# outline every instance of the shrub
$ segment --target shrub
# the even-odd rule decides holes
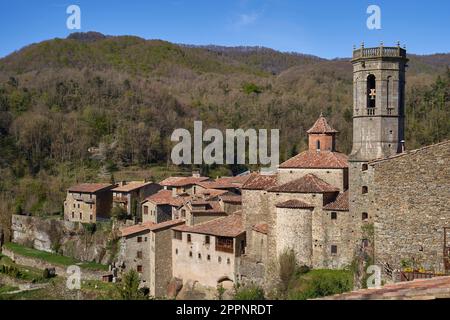
[[[255,285],[246,285],[248,286],[244,286],[237,289],[235,294],[234,297],[235,300],[263,300],[265,299],[264,290],[261,288]]]
[[[283,296],[287,291],[292,280],[293,280],[297,270],[297,264],[295,254],[292,249],[288,249],[279,255],[278,262],[279,289],[279,291]]]
[[[338,270],[313,270],[298,279],[299,288],[294,289],[289,291],[289,298],[292,299],[301,299],[300,300],[316,298],[350,291],[353,287],[352,275],[350,271]]]

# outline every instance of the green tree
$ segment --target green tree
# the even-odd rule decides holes
[[[142,300],[146,298],[145,296],[139,288],[140,281],[138,273],[134,270],[131,270],[125,274],[121,282],[119,282],[116,286],[119,298],[123,300]]]

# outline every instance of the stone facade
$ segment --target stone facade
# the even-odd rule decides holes
[[[154,297],[165,297],[167,293],[167,287],[172,277],[172,233],[171,228],[185,222],[178,220],[176,221],[167,221],[162,223],[156,224],[151,223],[136,225],[122,229],[121,230],[122,235],[120,245],[119,264],[123,266],[123,273],[133,269],[139,273],[141,278],[141,286],[149,288],[150,295]]]
[[[172,242],[173,272],[173,276],[182,279],[184,283],[189,280],[195,280],[206,286],[215,287],[220,283],[224,281],[229,281],[236,283],[239,279],[239,268],[241,248],[241,241],[245,241],[245,233],[233,239],[233,250],[229,252],[216,247],[216,236],[210,235],[182,232],[180,238],[173,238]],[[206,241],[206,237],[209,237],[209,245]],[[191,242],[188,241],[188,233],[190,236]]]
[[[115,185],[102,185],[102,187],[96,188],[91,188],[94,190],[89,191],[84,187],[79,189],[77,188],[67,190],[67,195],[64,204],[64,219],[68,221],[87,223],[95,223],[98,218],[109,218],[110,216],[112,205],[112,194],[111,190]]]
[[[372,161],[369,166],[369,173],[372,177],[368,193],[373,202],[375,249],[376,262],[384,266],[388,265],[395,269],[400,268],[401,261],[415,261],[417,267],[423,267],[428,270],[444,271],[444,227],[450,227],[450,170],[449,166],[450,152],[450,140],[379,161]]]

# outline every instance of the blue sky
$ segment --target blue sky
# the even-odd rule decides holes
[[[366,46],[377,45],[382,41],[387,45],[394,45],[399,40],[406,45],[408,52],[422,54],[441,52],[450,52],[450,0],[430,0],[426,1],[408,0],[375,0],[371,1],[359,0],[323,0],[319,1],[293,0],[166,0],[162,1],[114,0],[85,0],[81,1],[47,0],[36,1],[16,0],[0,0],[0,58],[28,44],[56,37],[65,37],[75,30],[68,30],[66,26],[67,15],[66,8],[72,4],[80,5],[81,11],[81,31],[97,31],[111,35],[135,35],[148,39],[162,39],[177,43],[200,44],[213,44],[230,46],[241,45],[260,45],[283,51],[293,51],[317,55],[325,58],[350,57],[353,44],[358,45],[365,40]],[[378,5],[381,9],[381,30],[369,30],[366,26],[366,21],[369,16],[366,12],[367,7],[372,4]]]

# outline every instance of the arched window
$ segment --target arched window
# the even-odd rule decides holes
[[[376,104],[376,79],[374,75],[372,74],[367,77],[367,108],[375,108]]]

